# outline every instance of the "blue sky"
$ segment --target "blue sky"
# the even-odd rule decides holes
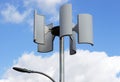
[[[37,55],[51,55],[55,52],[58,52],[59,48],[58,49],[59,45],[55,45],[58,44],[58,38],[56,39],[54,43],[54,51],[46,54],[40,53],[37,52],[37,46],[33,41],[33,28],[32,24],[33,18],[33,10],[36,9],[37,9],[40,14],[44,14],[46,17],[46,23],[48,24],[52,22],[53,21],[54,25],[59,25],[58,20],[57,16],[58,16],[60,4],[61,5],[65,3],[71,3],[73,8],[73,21],[76,25],[77,18],[76,18],[78,14],[87,13],[93,15],[94,42],[94,46],[93,47],[89,45],[83,44],[77,44],[77,48],[80,49],[94,51],[102,51],[106,52],[108,56],[119,56],[120,54],[120,49],[119,45],[120,39],[119,34],[120,36],[120,22],[119,24],[120,18],[120,4],[119,6],[120,1],[118,0],[63,0],[65,1],[60,0],[55,0],[58,1],[59,2],[54,3],[50,2],[46,2],[46,5],[44,5],[40,4],[40,5],[32,3],[33,0],[30,0],[31,1],[29,4],[29,0],[20,0],[22,1],[10,0],[0,0],[0,47],[0,76],[2,76],[7,69],[13,64],[15,60],[17,60],[21,55],[22,54],[26,52],[33,52]],[[69,46],[67,40],[65,43],[65,49],[68,50]],[[54,9],[48,10],[46,10],[50,8],[49,7]],[[9,16],[8,14],[7,12],[9,12]],[[6,15],[8,15],[8,19],[7,17]],[[14,16],[11,15],[14,14]],[[16,18],[14,17],[15,15],[16,17]],[[35,0],[38,1],[40,0]],[[49,1],[51,0],[47,0]],[[18,15],[18,19],[17,17]]]

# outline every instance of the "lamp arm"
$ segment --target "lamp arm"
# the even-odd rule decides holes
[[[51,80],[53,81],[51,82],[55,82],[55,80],[53,79],[48,75],[44,73],[36,71],[31,71],[31,73],[35,73],[43,75],[47,77]]]
[[[30,70],[29,70],[25,68],[13,67],[13,69],[19,72],[28,73],[35,73],[43,75],[47,77],[51,80],[53,81],[51,82],[55,82],[55,80],[53,79],[48,75],[44,73],[36,71]]]

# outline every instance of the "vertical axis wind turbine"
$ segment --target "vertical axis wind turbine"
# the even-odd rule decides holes
[[[58,36],[60,39],[60,82],[64,82],[64,36],[69,36],[70,42],[70,55],[72,55],[76,53],[76,33],[78,36],[78,43],[81,44],[89,44],[93,45],[93,38],[92,21],[92,15],[88,14],[79,14],[77,17],[77,24],[73,26],[72,17],[72,5],[70,4],[66,4],[62,6],[61,5],[59,18],[60,17],[59,21],[60,25],[58,26],[53,26],[53,24],[52,23],[48,25],[45,24],[45,16],[37,14],[37,11],[35,11],[34,16],[34,42],[38,44],[38,52],[44,52],[44,53],[48,52],[53,51],[53,42],[55,37]]]

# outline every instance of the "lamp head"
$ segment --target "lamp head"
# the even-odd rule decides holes
[[[31,73],[32,71],[24,68],[14,67],[13,68],[13,69],[19,72],[27,73]]]

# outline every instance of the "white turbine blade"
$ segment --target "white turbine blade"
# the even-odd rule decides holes
[[[70,55],[72,55],[76,53],[76,32],[73,31],[72,37],[71,35],[70,38]]]
[[[60,37],[68,35],[72,35],[72,5],[70,4],[67,4],[63,5],[60,9]]]
[[[53,50],[53,44],[54,36],[50,33],[52,32],[47,32],[49,33],[45,34],[45,44],[38,44],[38,52],[44,52],[42,53],[48,52]]]
[[[92,21],[92,16],[89,14],[79,14],[78,17],[78,27],[77,25],[78,31],[78,42],[81,43],[87,43],[93,45],[93,33],[92,26],[93,28]]]
[[[34,42],[40,44],[44,44],[45,42],[45,21],[44,23],[45,19],[43,15],[38,15],[36,11],[35,13],[34,18]]]

